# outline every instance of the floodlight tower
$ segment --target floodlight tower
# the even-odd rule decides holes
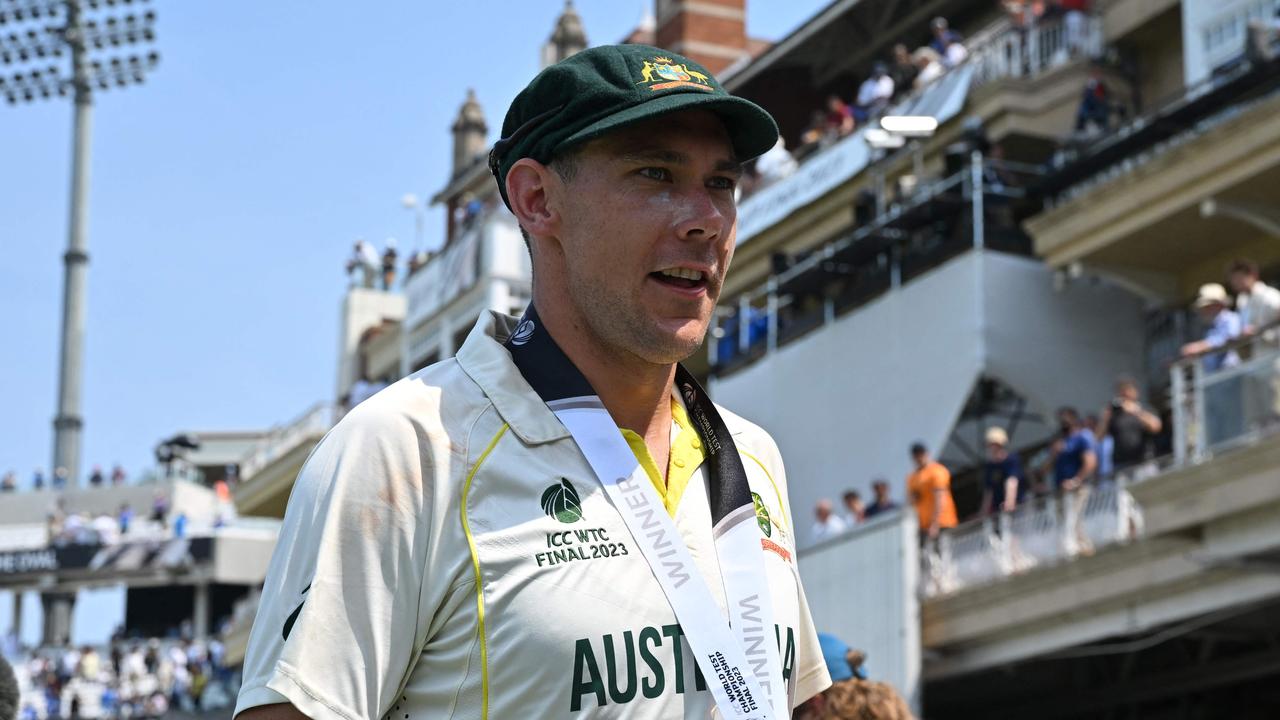
[[[74,104],[74,127],[68,243],[64,258],[65,269],[57,412],[54,422],[53,473],[64,474],[70,487],[79,482],[82,418],[80,414],[87,264],[86,219],[88,206],[91,111],[94,91],[143,83],[146,74],[156,66],[160,57],[153,51],[142,54],[139,48],[154,41],[155,11],[141,8],[148,0],[0,0],[0,65],[0,92],[11,105],[71,94]],[[70,55],[69,73],[61,60]]]

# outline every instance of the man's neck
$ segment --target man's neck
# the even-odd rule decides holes
[[[560,312],[560,305],[549,307],[537,302],[538,312],[545,327],[565,354],[585,377],[619,427],[629,429],[644,437],[660,468],[665,466],[654,450],[656,445],[665,457],[667,453],[671,423],[670,390],[675,375],[675,365],[654,365],[632,354],[613,351],[605,346],[585,324],[570,313]]]

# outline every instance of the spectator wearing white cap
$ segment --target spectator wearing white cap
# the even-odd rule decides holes
[[[1237,338],[1242,334],[1243,326],[1239,314],[1229,309],[1230,299],[1224,287],[1217,283],[1209,283],[1201,286],[1193,305],[1206,329],[1205,337],[1201,340],[1188,343],[1182,347],[1181,353],[1184,357],[1204,354],[1203,363],[1206,372],[1213,372],[1238,365],[1240,361],[1238,354],[1233,350],[1215,353],[1209,352]]]
[[[1238,365],[1241,359],[1234,349],[1212,352],[1241,336],[1244,327],[1239,314],[1229,309],[1230,299],[1222,284],[1210,283],[1201,286],[1194,304],[1202,323],[1207,328],[1204,339],[1185,344],[1182,349],[1183,357],[1200,356],[1205,373],[1210,374]],[[1243,428],[1241,385],[1239,376],[1223,381],[1205,384],[1205,421],[1207,440],[1210,446],[1239,435]]]
[[[987,429],[985,436],[987,459],[984,469],[984,486],[982,504],[982,512],[984,516],[998,512],[1011,512],[1025,499],[1029,484],[1017,455],[1008,451],[1009,437],[1003,428],[994,426]]]

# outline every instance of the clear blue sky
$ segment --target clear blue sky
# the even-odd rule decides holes
[[[399,202],[406,191],[428,196],[445,183],[451,150],[448,128],[469,87],[475,87],[494,136],[510,99],[537,70],[541,49],[562,6],[561,0],[355,3],[330,0],[178,2],[154,1],[161,65],[144,86],[98,94],[94,112],[84,395],[84,469],[121,462],[134,477],[151,464],[155,441],[181,429],[252,429],[286,420],[333,393],[339,304],[345,284],[342,266],[354,238],[398,238],[403,249],[413,244],[413,217]],[[14,468],[25,486],[34,468],[50,465],[67,214],[72,110],[67,100],[0,107],[0,399],[0,472]],[[822,0],[749,0],[748,33],[777,40],[827,3]],[[591,43],[614,42],[642,17],[643,0],[578,0]],[[442,236],[443,215],[435,210],[427,219],[427,244]]]

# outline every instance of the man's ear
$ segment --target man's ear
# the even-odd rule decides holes
[[[512,211],[523,228],[533,236],[544,237],[554,235],[558,229],[559,214],[549,199],[553,184],[560,180],[550,168],[531,158],[521,158],[510,169],[506,178],[507,195]]]

